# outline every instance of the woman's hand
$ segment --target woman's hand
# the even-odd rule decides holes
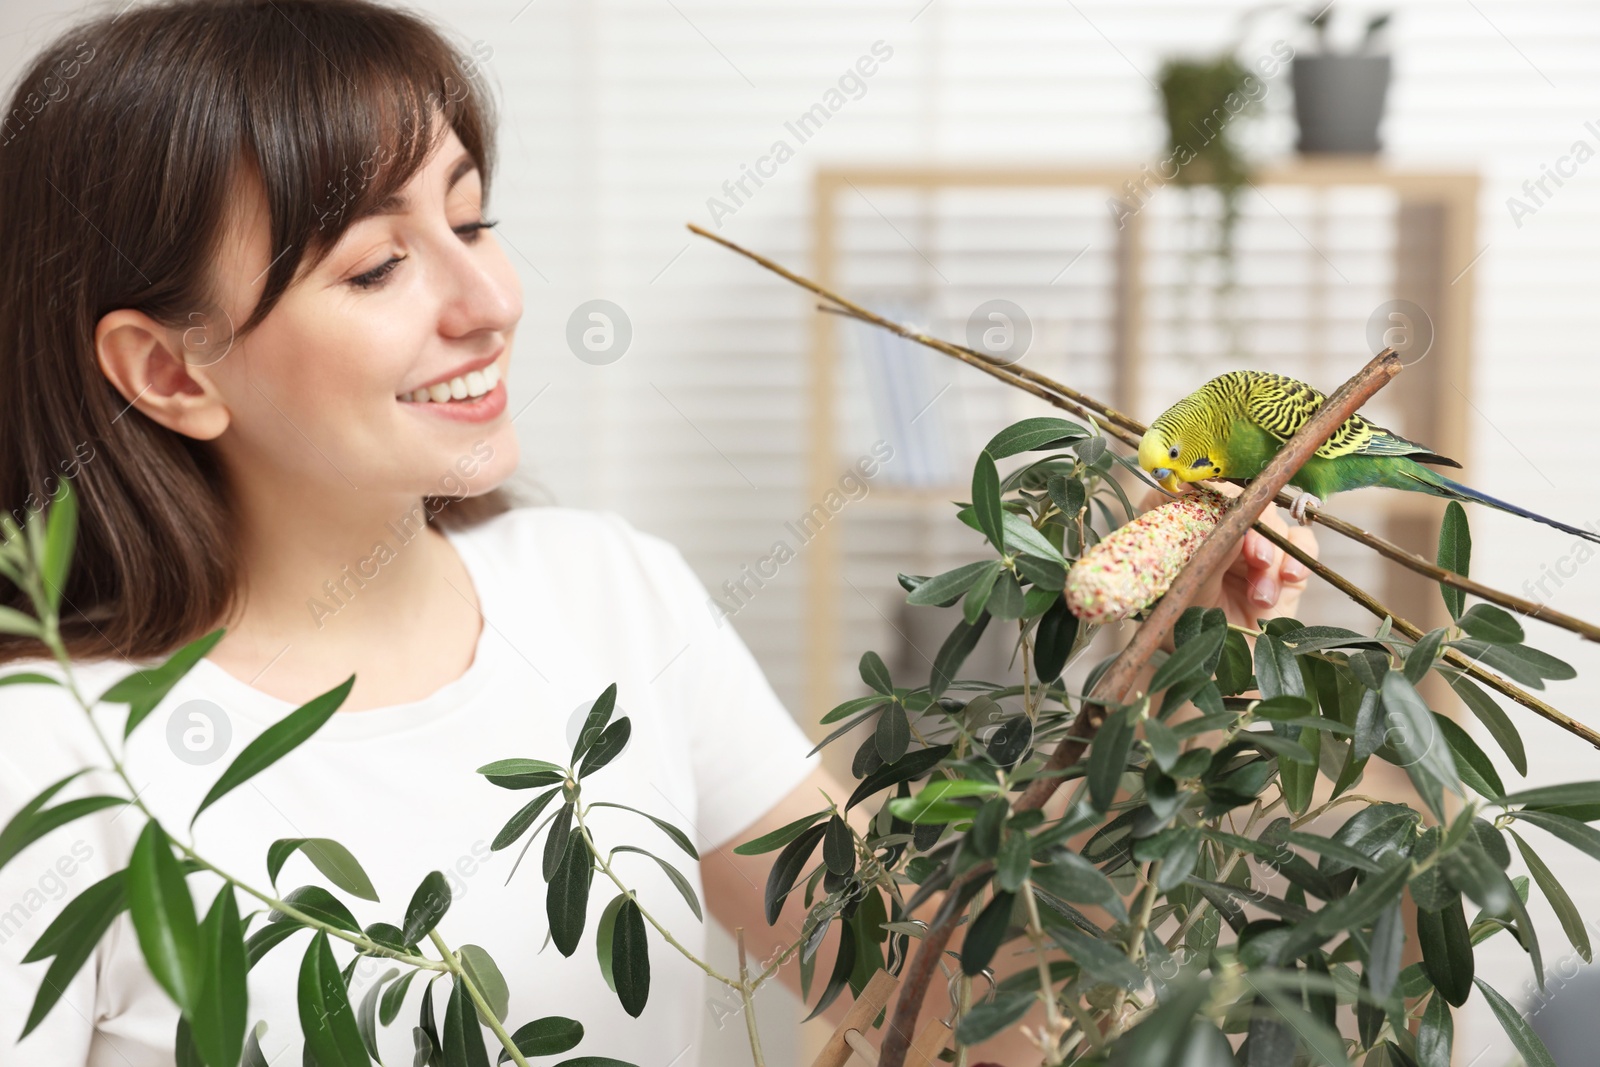
[[[1195,607],[1222,607],[1230,624],[1256,629],[1259,620],[1294,615],[1311,573],[1306,567],[1255,531],[1249,530],[1229,564],[1219,575],[1212,578],[1193,602]],[[1312,526],[1287,526],[1274,506],[1263,513],[1261,521],[1314,558],[1319,552]],[[1170,500],[1166,495],[1152,488],[1138,504],[1142,513]],[[1224,483],[1220,491],[1237,496],[1238,489]]]

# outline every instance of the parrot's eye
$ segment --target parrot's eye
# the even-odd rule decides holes
[[[1176,459],[1179,454],[1179,448],[1175,446],[1170,447],[1168,452],[1169,458]]]

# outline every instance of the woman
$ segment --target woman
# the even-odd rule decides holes
[[[563,1014],[588,1027],[580,1052],[653,1065],[693,1062],[707,1010],[701,972],[652,937],[650,999],[640,1019],[625,1016],[584,947],[572,961],[549,951],[537,857],[509,878],[515,853],[487,845],[527,795],[497,791],[475,768],[514,755],[565,762],[588,706],[611,682],[634,730],[627,749],[584,785],[585,797],[634,806],[688,829],[703,857],[697,866],[650,824],[617,808],[595,810],[589,826],[602,847],[636,844],[677,862],[724,926],[746,928],[761,959],[796,936],[799,904],[769,929],[760,900],[770,857],[733,857],[731,847],[850,792],[821,769],[739,637],[705,612],[706,591],[675,548],[608,511],[514,506],[502,487],[519,460],[506,383],[522,299],[517,277],[483,216],[494,160],[492,110],[473,61],[419,17],[355,0],[190,0],[105,15],[63,34],[33,61],[15,92],[0,154],[0,202],[10,239],[0,248],[0,381],[18,402],[0,428],[0,498],[22,518],[69,475],[81,505],[78,551],[62,599],[62,631],[82,691],[90,696],[221,625],[227,632],[119,751],[142,804],[179,838],[222,767],[270,724],[355,675],[341,710],[309,742],[206,810],[192,828],[197,852],[254,887],[267,888],[266,845],[290,837],[333,837],[358,857],[382,903],[346,898],[360,923],[397,922],[424,874],[444,871],[453,892],[442,935],[492,950],[511,990],[509,1024]],[[149,972],[124,912],[41,1026],[14,1047],[46,966],[18,962],[65,901],[125,862],[145,815],[115,807],[51,833],[0,870],[0,979],[0,1058],[8,1067],[171,1064],[177,1011]],[[96,766],[59,798],[122,790],[88,721],[59,687],[0,688],[0,820],[73,769]],[[270,1063],[300,1062],[295,986],[306,937],[298,935],[250,970],[250,1022],[267,1021],[262,1047]],[[1306,575],[1251,541],[1217,599],[1261,593],[1252,614],[1291,608]],[[653,861],[623,852],[615,869],[688,948],[703,952],[703,929]],[[424,983],[416,981],[378,1046],[389,1063],[408,1061]],[[0,664],[53,671],[36,640],[4,636]],[[324,879],[298,854],[277,876],[278,893]],[[116,747],[127,709],[102,704],[97,721]],[[206,871],[188,880],[202,909],[223,884]],[[363,959],[352,982],[357,997],[387,968]],[[8,586],[3,603],[26,611],[25,598]],[[590,924],[611,895],[595,888]]]

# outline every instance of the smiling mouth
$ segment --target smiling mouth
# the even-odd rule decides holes
[[[502,379],[499,360],[483,368],[425,388],[420,388],[408,394],[397,395],[396,399],[403,402],[420,403],[446,403],[475,400],[492,391]]]

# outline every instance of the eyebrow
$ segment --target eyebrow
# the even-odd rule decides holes
[[[380,215],[402,213],[407,210],[409,202],[407,197],[400,193],[394,193],[374,205],[359,217],[364,218]],[[469,150],[454,165],[447,179],[446,194],[468,173],[478,168]]]

